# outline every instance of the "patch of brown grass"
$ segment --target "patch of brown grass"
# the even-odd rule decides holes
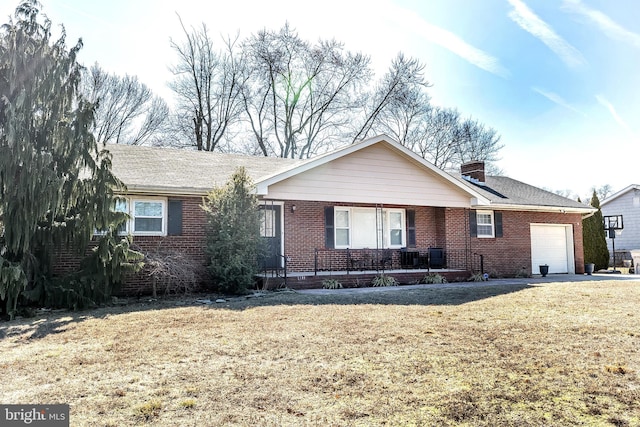
[[[490,426],[640,425],[640,389],[638,349],[640,345],[640,283],[610,281],[517,286],[459,287],[448,289],[404,289],[364,294],[305,295],[294,293],[274,293],[262,298],[241,299],[210,307],[172,300],[85,312],[52,314],[46,319],[27,319],[0,324],[0,403],[70,403],[72,426],[184,425],[295,426],[447,425]]]

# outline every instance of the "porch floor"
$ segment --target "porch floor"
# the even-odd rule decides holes
[[[304,272],[294,271],[288,271],[284,276],[284,270],[262,272],[256,276],[263,288],[272,289],[284,287],[295,289],[307,289],[322,288],[323,281],[327,279],[334,279],[340,282],[344,288],[357,287],[369,287],[372,279],[379,274],[383,274],[394,277],[401,284],[417,284],[428,274],[439,274],[443,276],[450,282],[464,281],[471,275],[470,271],[457,269],[428,269],[399,269],[343,271],[308,271]]]

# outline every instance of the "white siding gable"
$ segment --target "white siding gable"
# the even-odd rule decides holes
[[[329,201],[353,203],[371,203],[455,207],[470,207],[471,195],[416,162],[383,144],[375,144],[336,159],[268,186],[268,199]]]
[[[640,249],[640,191],[632,189],[601,206],[602,216],[613,215],[623,215],[624,230],[620,236],[616,236],[615,242],[616,252],[620,250],[625,250]],[[607,244],[611,252],[612,249],[612,241],[607,237]]]

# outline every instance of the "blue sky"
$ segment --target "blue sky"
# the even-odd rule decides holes
[[[55,24],[65,24],[69,43],[82,36],[85,45],[79,59],[87,65],[97,62],[108,71],[135,75],[169,101],[171,93],[165,85],[171,76],[167,68],[175,59],[169,45],[170,37],[181,41],[182,33],[176,12],[189,27],[206,23],[214,34],[246,36],[262,28],[278,29],[287,21],[307,40],[334,38],[345,43],[347,49],[369,54],[378,73],[382,74],[399,50],[426,63],[426,77],[433,85],[429,90],[433,104],[458,108],[463,115],[473,117],[498,131],[504,144],[499,165],[509,177],[552,190],[569,190],[584,198],[593,186],[611,185],[614,192],[632,184],[640,184],[640,126],[637,118],[640,113],[640,3],[636,0],[414,0],[324,1],[313,6],[301,1],[262,1],[210,2],[190,0],[113,0],[106,2],[75,0],[42,0],[43,10]],[[18,2],[2,1],[0,16],[9,17]]]

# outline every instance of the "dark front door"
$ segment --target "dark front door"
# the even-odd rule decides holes
[[[282,264],[281,220],[282,207],[279,205],[260,205],[260,232],[265,244],[265,253],[260,267],[268,269],[281,268]]]

